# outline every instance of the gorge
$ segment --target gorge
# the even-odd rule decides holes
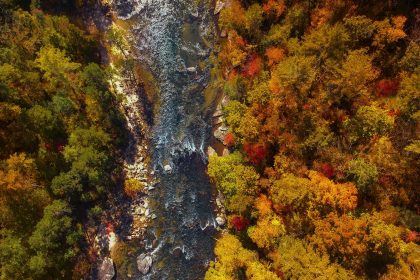
[[[150,146],[148,152],[151,157],[150,167],[153,171],[157,183],[148,194],[148,202],[153,218],[149,220],[145,237],[145,251],[143,256],[151,256],[153,264],[149,273],[141,279],[199,279],[203,277],[209,261],[213,259],[214,236],[216,224],[212,204],[214,192],[206,173],[206,152],[211,132],[211,106],[205,104],[204,91],[210,79],[210,66],[209,59],[214,38],[214,28],[213,15],[208,3],[193,3],[184,0],[174,1],[157,1],[113,1],[112,6],[120,19],[130,22],[129,35],[131,48],[135,53],[135,59],[152,73],[158,88],[158,106],[150,133]],[[136,122],[138,118],[128,118],[128,122]],[[137,149],[134,145],[128,149]],[[128,127],[136,127],[134,123]]]

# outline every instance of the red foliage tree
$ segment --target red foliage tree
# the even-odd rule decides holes
[[[240,47],[245,47],[247,43],[246,42],[244,38],[238,35],[235,38],[235,43]]]
[[[235,143],[235,138],[233,134],[232,133],[228,133],[225,137],[223,143],[225,145],[229,147],[233,146]]]
[[[272,14],[277,18],[283,14],[285,10],[286,6],[283,0],[268,0],[268,2],[263,5],[263,11],[268,14]]]
[[[242,76],[247,77],[252,77],[257,74],[259,73],[262,68],[262,59],[258,55],[254,55],[247,61],[243,69]]]
[[[248,158],[248,159],[252,164],[257,165],[261,163],[267,155],[267,151],[264,145],[262,144],[255,144],[245,143],[243,147],[244,150]]]
[[[243,217],[236,215],[230,218],[230,222],[234,228],[235,230],[240,231],[244,230],[249,224],[249,220]]]
[[[326,176],[328,178],[332,178],[334,176],[335,172],[335,171],[332,165],[328,164],[329,163],[325,163],[321,165],[321,171],[325,177]]]
[[[390,110],[387,114],[387,115],[392,117],[399,116],[401,112],[399,111],[401,110],[395,109],[397,110],[394,109]]]
[[[418,232],[414,231],[410,231],[406,236],[405,238],[405,242],[409,243],[410,242],[416,242],[420,241],[420,234]]]
[[[378,96],[383,97],[385,97],[395,95],[398,89],[399,82],[392,80],[384,79],[380,81],[379,81],[377,85],[377,90]]]

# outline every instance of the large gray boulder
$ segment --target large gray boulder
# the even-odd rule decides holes
[[[148,255],[144,254],[140,254],[137,258],[137,266],[139,271],[144,275],[148,273],[152,265],[152,257]]]
[[[115,271],[114,264],[112,259],[108,257],[105,257],[104,260],[103,260],[99,270],[99,280],[111,280],[113,279],[115,275]]]

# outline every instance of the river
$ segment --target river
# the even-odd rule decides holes
[[[213,42],[214,26],[211,9],[205,5],[186,0],[113,0],[113,7],[120,19],[130,21],[132,42],[138,61],[152,72],[159,89],[159,107],[155,113],[154,126],[152,130],[150,151],[155,175],[159,181],[149,198],[151,210],[158,217],[149,223],[146,244],[147,253],[153,257],[153,269],[145,276],[138,279],[202,279],[209,262],[214,258],[213,254],[215,227],[212,201],[213,189],[206,174],[206,152],[211,132],[209,108],[204,107],[204,91],[210,79],[209,57]]]

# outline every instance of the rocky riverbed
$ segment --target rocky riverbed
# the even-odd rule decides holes
[[[211,184],[206,173],[206,160],[209,153],[225,154],[229,152],[226,147],[213,149],[209,145],[213,136],[221,144],[228,129],[223,123],[222,105],[228,100],[224,99],[203,109],[204,91],[210,79],[208,59],[215,39],[214,15],[224,8],[224,2],[208,3],[192,3],[182,0],[171,3],[161,0],[141,1],[124,1],[114,0],[107,3],[111,8],[107,15],[115,20],[107,27],[121,29],[127,48],[110,54],[109,62],[115,71],[111,83],[117,95],[121,97],[121,105],[125,115],[129,136],[123,162],[125,180],[137,180],[145,189],[130,199],[125,198],[115,199],[107,215],[112,218],[97,232],[95,243],[100,254],[97,274],[99,279],[156,279],[202,279],[209,262],[213,259],[214,236],[227,224],[222,197]],[[158,85],[158,108],[152,124],[148,119],[144,99],[145,93],[141,78],[126,69],[119,69],[115,57],[121,57],[149,70]],[[110,45],[108,51],[116,51]]]

